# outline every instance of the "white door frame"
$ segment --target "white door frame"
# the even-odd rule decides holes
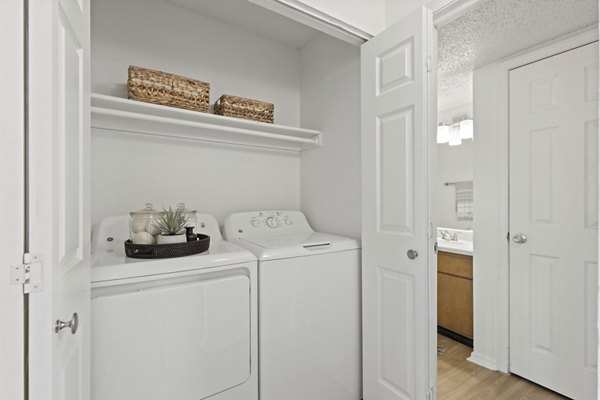
[[[478,347],[477,340],[470,360],[485,367],[509,373],[509,248],[506,235],[509,231],[509,186],[508,173],[509,151],[508,141],[509,129],[509,70],[549,57],[598,40],[598,28],[593,29],[538,47],[523,53],[482,68],[476,74],[485,74],[485,79],[490,85],[480,89],[487,92],[486,105],[480,108],[474,100],[475,131],[486,132],[486,138],[476,140],[475,157],[477,157],[477,148],[486,145],[495,147],[495,154],[485,154],[487,162],[498,167],[491,175],[485,176],[475,170],[474,187],[495,186],[495,212],[489,213],[482,217],[483,213],[478,211],[474,226],[475,231],[482,229],[499,233],[483,249],[489,255],[480,259],[481,253],[474,255],[474,268],[484,268],[496,271],[492,285],[490,285],[490,275],[474,275],[474,303],[478,304],[479,299],[487,299],[488,309],[475,310],[474,320],[475,338],[482,332],[495,331],[495,339]],[[477,319],[483,314],[495,316],[485,322]],[[474,98],[478,89],[474,84]],[[490,260],[496,260],[493,266],[489,264]],[[486,201],[486,207],[493,207]],[[490,298],[495,299],[491,305]],[[491,89],[493,96],[489,95]]]
[[[25,215],[24,168],[25,164],[24,89],[24,6],[23,1],[1,1],[0,6],[0,24],[3,28],[3,34],[0,38],[0,52],[3,56],[2,72],[0,76],[0,85],[3,89],[0,94],[0,136],[2,145],[0,147],[0,169],[2,173],[0,197],[0,208],[5,211],[3,216],[5,229],[0,230],[0,241],[2,248],[0,257],[0,399],[24,399],[25,356],[24,347],[24,298],[22,285],[11,285],[11,265],[23,263]]]
[[[460,17],[472,9],[484,3],[487,0],[430,0],[428,7],[433,11],[434,23],[436,27],[439,26],[444,25]]]

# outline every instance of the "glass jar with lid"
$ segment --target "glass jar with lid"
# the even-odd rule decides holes
[[[160,211],[154,209],[152,203],[146,203],[145,207],[139,211],[130,212],[130,219],[129,223],[130,231],[130,240],[135,244],[156,244],[156,238],[161,232],[155,227],[154,222],[160,215]]]
[[[191,210],[186,208],[185,203],[178,203],[177,207],[183,210],[186,218],[186,227],[192,227],[194,228],[193,232],[196,233],[197,221],[197,211],[195,210]]]

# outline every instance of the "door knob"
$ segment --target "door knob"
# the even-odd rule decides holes
[[[527,242],[527,236],[523,233],[515,233],[512,238],[513,242],[519,244],[523,244]]]
[[[78,326],[78,314],[75,312],[73,315],[71,320],[66,322],[60,320],[56,320],[55,327],[55,333],[57,333],[63,329],[66,328],[70,328],[71,333],[74,334],[77,332]]]
[[[418,256],[418,252],[416,250],[412,250],[412,249],[407,251],[407,257],[412,260],[416,259]]]

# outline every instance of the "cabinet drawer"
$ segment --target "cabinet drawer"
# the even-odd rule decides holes
[[[447,274],[472,280],[473,276],[473,265],[472,256],[468,256],[440,251],[437,256],[438,258],[438,272]]]

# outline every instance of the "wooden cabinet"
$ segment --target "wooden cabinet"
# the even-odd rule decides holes
[[[467,256],[458,254],[443,252],[438,252],[438,295],[437,299],[438,309],[438,326],[473,340],[473,287],[472,283],[473,273],[473,267],[472,256]]]

